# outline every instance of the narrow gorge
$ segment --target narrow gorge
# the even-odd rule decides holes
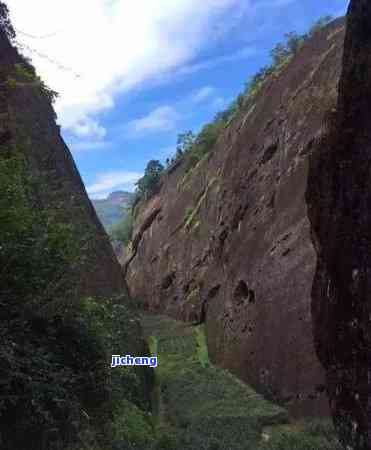
[[[93,200],[105,223],[101,224],[70,151],[63,138],[53,105],[57,94],[43,82],[18,46],[7,6],[0,0],[0,449],[11,450],[371,450],[370,333],[371,202],[370,189],[371,6],[367,0],[351,0],[347,17],[320,21],[305,35],[287,34],[288,43],[274,61],[259,72],[229,109],[220,113],[195,136],[185,133],[174,157],[165,167],[152,159],[148,173],[138,180],[135,194],[123,191]],[[112,366],[113,356],[130,355],[159,358],[157,367]],[[124,214],[125,230],[110,227]],[[147,174],[153,184],[150,190],[143,181]]]

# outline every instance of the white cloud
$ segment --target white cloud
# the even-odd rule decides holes
[[[131,133],[137,135],[138,133],[149,132],[168,131],[173,130],[179,117],[179,115],[173,107],[169,106],[161,106],[151,111],[148,115],[138,119],[129,122],[127,126],[127,130]]]
[[[59,120],[64,128],[84,135],[99,136],[105,133],[96,120],[95,114],[114,106],[114,99],[117,93],[133,88],[146,81],[158,78],[191,61],[203,46],[220,37],[215,31],[215,25],[220,24],[224,31],[229,26],[225,19],[228,10],[240,8],[240,0],[143,0],[63,0],[32,0],[8,0],[14,24],[19,31],[17,39],[36,50],[31,55],[38,71],[48,85],[62,95],[56,104]],[[68,69],[64,70],[52,63],[50,59],[55,60]],[[47,55],[49,59],[42,57],[41,54]],[[33,36],[43,37],[36,40]]]
[[[112,144],[111,142],[102,140],[103,141],[87,141],[75,142],[69,143],[70,148],[74,151],[81,151],[98,150],[105,149],[109,148]]]
[[[198,104],[196,103],[201,103],[211,98],[215,95],[215,91],[217,90],[211,86],[204,86],[197,91],[192,94],[191,99],[192,102]]]
[[[212,102],[211,107],[216,110],[218,111],[223,109],[227,107],[228,103],[223,97],[216,97]]]
[[[142,173],[125,171],[111,171],[107,172],[98,174],[95,182],[87,187],[87,191],[90,197],[95,198],[103,198],[107,196],[112,191],[121,189],[126,190],[133,191],[136,183],[143,175]]]
[[[88,117],[86,117],[78,122],[71,125],[71,130],[76,136],[81,137],[90,137],[98,139],[103,139],[106,134],[106,129],[100,125],[97,121],[92,119]]]
[[[240,60],[249,58],[257,54],[257,49],[251,46],[247,46],[240,49],[232,53],[218,57],[212,58],[201,62],[183,66],[176,73],[177,76],[193,74],[203,70],[207,70],[212,69],[221,65],[225,65],[228,63],[234,62]]]

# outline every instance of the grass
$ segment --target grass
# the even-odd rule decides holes
[[[342,448],[338,442],[332,422],[324,419],[320,420],[311,420],[299,422],[293,425],[279,426],[268,428],[264,430],[264,434],[267,440],[260,445],[257,450],[318,450],[341,450]]]
[[[145,314],[141,321],[151,349],[157,348],[159,363],[156,373],[165,410],[164,419],[170,429],[175,430],[176,440],[179,449],[214,449],[253,450],[260,441],[263,428],[269,426],[288,423],[288,414],[284,409],[267,401],[248,386],[241,382],[228,372],[212,365],[209,360],[204,330],[204,326],[191,327],[163,316],[154,316]]]
[[[204,325],[200,325],[200,326],[195,327],[195,337],[197,346],[196,350],[198,359],[202,367],[205,368],[209,366],[210,364],[206,339]]]
[[[291,423],[287,411],[265,399],[250,387],[239,380],[227,371],[216,367],[209,361],[204,325],[190,326],[165,316],[142,313],[142,325],[152,353],[157,353],[160,363],[155,370],[157,404],[161,405],[156,412],[162,416],[156,422],[159,436],[156,449],[161,450],[325,450],[340,450],[332,424],[326,420],[310,420]]]

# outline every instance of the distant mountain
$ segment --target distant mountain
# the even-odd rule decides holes
[[[129,205],[135,194],[129,192],[123,191],[115,191],[110,194],[106,199],[97,199],[91,200],[95,208],[99,218],[106,229],[110,228],[113,225],[119,221],[125,214],[125,210]]]

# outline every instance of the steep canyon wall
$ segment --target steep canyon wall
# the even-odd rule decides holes
[[[339,19],[314,35],[284,69],[265,83],[252,105],[231,122],[222,134],[212,151],[191,172],[185,173],[184,161],[167,171],[162,181],[160,192],[138,208],[133,241],[133,250],[126,263],[127,279],[133,296],[144,301],[148,309],[161,311],[186,321],[205,322],[210,353],[214,362],[229,369],[264,393],[288,406],[294,415],[326,414],[328,408],[324,390],[324,375],[316,356],[313,343],[310,296],[316,263],[316,254],[310,238],[310,228],[305,200],[308,171],[308,155],[326,133],[329,120],[337,102],[337,90],[341,69],[344,35],[344,19]]]

